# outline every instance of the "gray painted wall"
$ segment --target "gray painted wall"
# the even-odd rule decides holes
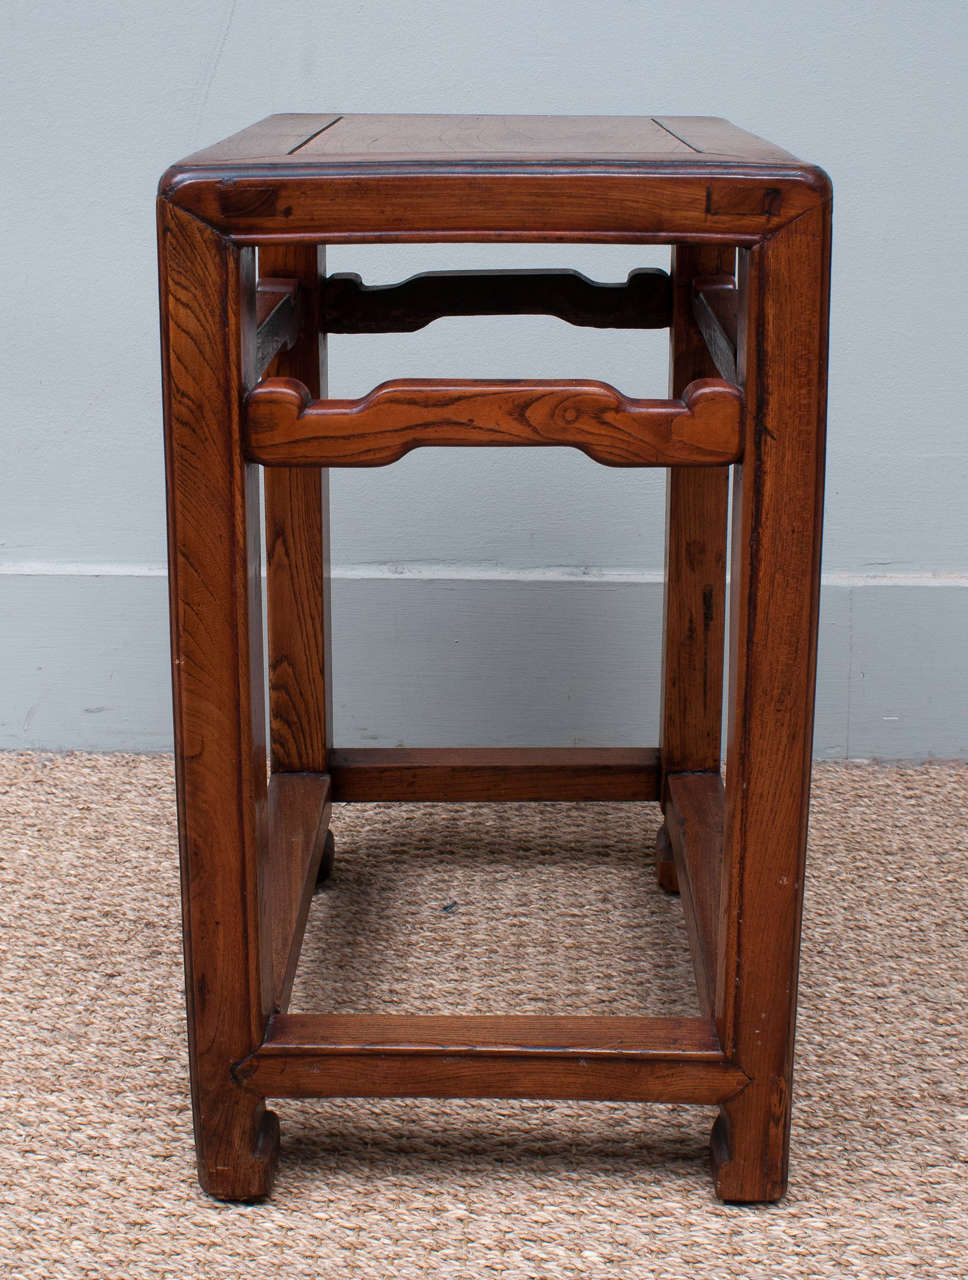
[[[341,573],[334,583],[335,736],[342,745],[650,745],[658,741],[659,663],[662,587],[655,574],[588,575],[574,571],[449,576],[446,570],[425,567],[417,572]],[[0,634],[0,669],[18,673],[6,691],[0,715],[0,742],[9,747],[163,751],[171,747],[165,578],[160,568],[152,575],[66,573],[5,576],[0,587],[9,622]],[[846,575],[824,586],[815,751],[819,758],[968,757],[968,674],[958,656],[965,638],[965,586],[854,585]]]
[[[153,207],[155,180],[169,162],[274,110],[721,114],[828,168],[836,189],[828,489],[817,755],[910,757],[968,755],[968,681],[963,653],[968,621],[968,429],[959,384],[968,314],[959,272],[968,169],[965,84],[968,12],[960,1],[919,8],[899,3],[618,3],[411,0],[400,6],[294,0],[266,9],[252,0],[177,7],[62,1],[17,9],[8,19],[0,73],[3,132],[3,360],[0,391],[0,747],[158,749],[170,745]],[[661,474],[618,473],[565,453],[423,451],[382,472],[336,474],[334,485],[336,729],[343,743],[614,743],[655,741],[663,499]],[[579,330],[542,318],[442,321],[416,335],[332,340],[332,393],[357,396],[388,376],[596,376],[639,396],[664,393],[664,336]],[[428,268],[569,265],[605,280],[666,260],[663,251],[622,247],[366,246],[331,251],[330,267],[385,282]]]

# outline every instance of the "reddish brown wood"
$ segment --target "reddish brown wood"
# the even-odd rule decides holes
[[[163,178],[160,225],[176,736],[192,1087],[201,1182],[215,1195],[246,1200],[268,1191],[278,1131],[263,1098],[277,1094],[548,1096],[720,1102],[713,1142],[718,1192],[725,1200],[775,1200],[785,1187],[818,594],[829,244],[829,182],[822,172],[719,120],[580,117],[276,117],[178,165]],[[706,385],[691,416],[662,402],[643,413],[602,384],[578,384],[585,399],[566,440],[621,466],[671,463],[663,745],[668,827],[709,1019],[684,1020],[344,1019],[268,1017],[287,994],[326,814],[325,769],[333,763],[333,794],[347,799],[646,799],[659,793],[656,753],[329,753],[327,634],[321,460],[366,466],[420,443],[543,443],[560,440],[563,384],[503,384],[496,397],[477,383],[377,391],[364,402],[324,402],[300,418],[306,400],[326,395],[317,378],[318,242],[425,240],[674,242],[672,397],[695,401],[687,386],[732,366],[732,301],[737,302],[736,389]],[[250,244],[259,244],[264,271],[299,280],[303,307],[294,346],[269,371],[284,380],[251,393],[252,441],[244,439],[243,402],[255,379],[256,297]],[[256,487],[251,461],[266,449],[273,746],[271,840],[267,832]],[[723,462],[739,458],[734,503],[729,741],[724,830],[718,789],[725,486]],[[735,246],[742,247],[738,294],[707,281],[730,275]],[[458,393],[456,426],[433,398]]]
[[[273,974],[272,1003],[274,1011],[284,1011],[288,1005],[309,908],[325,851],[331,807],[329,778],[325,775],[308,773],[275,773],[270,779],[268,798],[268,847],[260,883],[261,935],[271,949]]]
[[[189,166],[202,165],[214,165],[234,167],[239,164],[263,161],[276,164],[284,158],[294,155],[325,130],[341,119],[340,115],[309,115],[298,113],[272,115],[207,148],[193,154],[182,163]]]
[[[424,446],[570,446],[609,466],[722,465],[738,458],[741,397],[737,389],[718,379],[697,380],[684,389],[681,400],[633,400],[601,382],[569,382],[401,380],[385,383],[360,400],[314,401],[302,383],[292,379],[270,379],[255,387],[246,401],[247,456],[266,465],[379,466],[394,462],[413,449]]]
[[[655,749],[487,748],[438,749],[364,748],[330,751],[333,799],[340,802],[393,801],[645,801],[658,799],[659,757]]]
[[[264,122],[171,168],[161,181],[161,193],[235,238],[256,241],[306,239],[334,243],[355,240],[578,240],[659,242],[687,238],[752,243],[799,216],[829,192],[826,175],[725,121],[691,118],[618,117],[356,116],[305,116],[301,142],[291,117]]]
[[[235,1069],[237,1078],[256,1093],[270,1096],[523,1097],[715,1102],[730,1098],[747,1083],[744,1075],[725,1060],[708,1019],[550,1016],[484,1017],[465,1016],[289,1015],[273,1019],[265,1043]]]
[[[380,242],[384,243],[512,241],[519,242],[665,243],[678,234],[702,241],[750,245],[812,207],[823,191],[823,176],[772,167],[735,177],[723,163],[708,161],[683,174],[653,176],[621,166],[616,173],[592,174],[550,164],[545,174],[490,172],[451,175],[437,166],[419,180],[399,172],[400,165],[356,175],[324,170],[317,182],[306,177],[268,177],[256,171],[225,185],[214,173],[176,175],[161,190],[173,201],[241,243],[313,242],[321,235],[327,243]]]
[[[722,879],[724,795],[721,776],[717,773],[682,773],[669,775],[666,826],[676,869],[676,879],[681,895],[696,977],[701,1011],[705,1016],[713,1016],[716,987],[716,967],[719,957],[720,896]]]
[[[758,161],[772,161],[780,158],[793,161],[794,157],[770,141],[740,129],[729,121],[719,117],[653,117],[655,122],[696,153],[717,156],[741,158],[748,163]]]
[[[264,475],[267,561],[267,595],[271,754],[273,771],[326,772],[331,729],[329,503],[328,474],[317,469],[273,468]],[[325,270],[324,251],[313,246],[269,246],[259,250],[260,271],[299,280],[303,297],[300,330],[290,349],[280,353],[269,373],[298,379],[314,395],[325,394],[325,339],[320,337],[318,318],[318,283]]]
[[[717,770],[720,762],[724,633],[726,536],[729,476],[721,469],[705,471],[682,467],[670,469],[667,492],[666,567],[663,673],[662,746],[664,776],[684,770]],[[678,396],[686,385],[715,371],[712,361],[692,313],[693,281],[698,277],[732,272],[735,253],[730,247],[678,246],[673,253],[673,286],[674,310],[671,334],[670,393]]]
[[[722,119],[706,117],[465,115],[401,114],[273,115],[190,157],[178,167],[229,166],[234,173],[247,161],[292,170],[294,154],[299,165],[331,165],[364,168],[373,164],[463,166],[489,164],[514,164],[532,168],[545,164],[600,165],[612,161],[645,167],[695,162],[698,155],[731,162],[730,171],[739,170],[738,160],[748,165],[781,163],[798,170],[804,168],[789,152]]]
[[[768,1201],[783,1195],[787,1173],[796,992],[813,721],[822,511],[830,238],[830,205],[816,208],[743,257],[739,362],[747,396],[746,455],[736,474],[731,592],[730,695],[723,902],[716,1017],[725,1049],[753,1080],[743,1095],[725,1106],[714,1134],[717,1188],[724,1200]]]
[[[413,332],[444,316],[548,314],[575,325],[603,328],[667,328],[671,319],[671,294],[668,274],[660,269],[643,269],[631,272],[623,284],[600,284],[575,271],[549,270],[530,271],[520,270],[448,272],[427,272],[393,285],[364,285],[360,275],[345,273],[328,277],[323,292],[323,326],[328,332],[353,333]]]
[[[673,1056],[716,1062],[724,1057],[711,1019],[690,1017],[518,1015],[324,1015],[299,1013],[273,1017],[259,1053],[313,1056],[318,1049],[344,1054],[377,1055],[394,1049],[419,1055],[456,1051],[478,1056],[498,1056],[506,1052],[522,1055],[624,1057]]]
[[[244,461],[240,439],[241,391],[250,373],[256,319],[253,251],[240,251],[194,218],[162,200],[159,217],[175,736],[191,1080],[199,1174],[203,1187],[219,1198],[250,1199],[269,1193],[278,1144],[278,1123],[260,1100],[236,1086],[230,1066],[260,1043],[272,1000],[272,958],[260,935],[258,888],[266,844],[266,786],[257,472]]]

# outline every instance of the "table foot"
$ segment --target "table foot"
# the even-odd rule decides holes
[[[234,1108],[236,1115],[231,1117],[232,1132],[221,1131],[215,1143],[199,1142],[198,1175],[203,1190],[215,1199],[237,1202],[250,1202],[265,1199],[271,1192],[278,1160],[280,1142],[278,1117],[274,1112],[266,1110],[263,1102],[249,1095],[242,1106]],[[216,1149],[210,1157],[206,1153],[212,1148]],[[222,1111],[218,1119],[225,1119]]]

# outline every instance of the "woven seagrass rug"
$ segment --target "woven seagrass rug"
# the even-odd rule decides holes
[[[477,1101],[281,1101],[282,1159],[273,1200],[245,1208],[207,1200],[195,1184],[186,1070],[172,761],[164,756],[0,754],[0,874],[3,895],[0,1198],[0,1274],[19,1280],[65,1277],[323,1277],[740,1277],[965,1277],[968,1261],[968,765],[819,765],[815,775],[805,920],[790,1191],[781,1205],[752,1208],[722,1207],[712,1196],[707,1147],[711,1109],[627,1104]],[[333,881],[314,901],[292,1007],[336,1011],[690,1013],[696,999],[679,904],[656,888],[652,865],[659,810],[650,805],[371,806],[336,809],[337,861]]]

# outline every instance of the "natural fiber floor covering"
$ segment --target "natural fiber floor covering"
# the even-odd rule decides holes
[[[13,1278],[154,1277],[629,1277],[965,1277],[968,1273],[968,1078],[966,950],[968,906],[968,766],[822,766],[816,770],[805,925],[790,1191],[780,1206],[735,1208],[714,1201],[708,1171],[709,1108],[533,1102],[399,1101],[281,1102],[283,1157],[273,1201],[247,1208],[207,1200],[194,1181],[185,1057],[172,765],[166,757],[0,755],[2,888],[4,899],[0,1274]],[[650,865],[659,812],[652,806],[467,806],[456,808],[366,806],[337,812],[337,870],[313,908],[294,1006],[345,1010],[691,1012],[693,990],[678,902],[656,889]]]

